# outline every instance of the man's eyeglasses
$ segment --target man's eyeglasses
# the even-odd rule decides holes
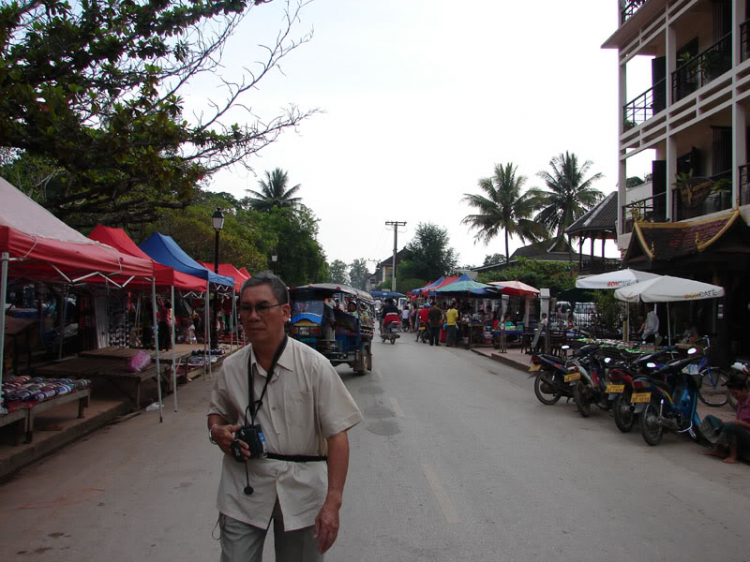
[[[246,313],[247,315],[251,315],[254,309],[257,312],[259,316],[264,316],[268,314],[272,308],[283,306],[285,303],[270,304],[268,303],[260,303],[256,305],[245,303],[241,303],[240,308],[240,313]]]

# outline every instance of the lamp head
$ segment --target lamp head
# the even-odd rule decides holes
[[[217,208],[215,212],[213,213],[212,218],[212,225],[215,230],[219,231],[223,229],[224,221],[224,216],[220,208]]]

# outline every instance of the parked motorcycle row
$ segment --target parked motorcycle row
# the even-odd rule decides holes
[[[722,406],[732,398],[725,384],[729,373],[709,365],[707,354],[711,342],[705,338],[685,355],[679,356],[673,348],[649,354],[637,354],[601,343],[588,344],[578,349],[567,359],[553,355],[539,354],[532,357],[531,375],[534,379],[534,393],[544,405],[553,405],[563,398],[574,401],[582,417],[589,417],[594,409],[612,410],[617,428],[624,433],[629,432],[637,425],[646,443],[653,446],[660,444],[665,431],[688,435],[696,441],[700,438],[698,430],[701,421],[697,413],[698,399],[710,406]],[[734,372],[750,374],[750,361],[738,361],[731,367]]]

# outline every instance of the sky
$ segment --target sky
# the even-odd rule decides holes
[[[256,114],[268,119],[290,104],[320,111],[250,160],[254,174],[239,166],[214,175],[209,188],[243,197],[246,189],[256,189],[265,172],[278,167],[288,171],[290,185],[300,184],[302,201],[319,217],[319,239],[329,261],[368,258],[370,267],[393,253],[393,230],[385,221],[407,221],[398,236],[399,249],[411,240],[419,223],[434,223],[448,230],[451,246],[458,252],[460,265],[481,265],[486,254],[504,253],[504,235],[484,246],[460,221],[473,210],[461,201],[465,193],[478,193],[478,179],[491,176],[496,164],[514,163],[527,179],[526,187],[545,187],[537,172],[548,169],[551,158],[567,150],[593,163],[590,173],[602,172],[605,177],[594,185],[606,195],[617,188],[617,53],[600,46],[616,29],[618,14],[616,0],[529,1],[483,0],[452,2],[441,0],[315,0],[304,7],[294,37],[313,31],[313,38],[283,60],[282,71],[269,74],[243,102]],[[228,44],[221,60],[229,76],[251,66],[262,54],[257,45],[271,43],[282,22],[284,3],[279,0],[253,9]],[[187,106],[197,112],[217,90],[198,84],[188,93]],[[640,175],[648,170],[642,170],[628,169],[628,175]],[[522,243],[511,240],[510,253]],[[607,255],[618,255],[612,242]]]

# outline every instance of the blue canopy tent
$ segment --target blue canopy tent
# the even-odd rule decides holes
[[[468,275],[464,274],[451,284],[433,290],[437,296],[469,296],[489,298],[497,298],[501,296],[498,288],[474,281]]]
[[[179,247],[172,237],[163,235],[159,233],[154,233],[138,247],[152,259],[163,265],[171,267],[176,270],[206,281],[205,304],[204,361],[204,374],[206,367],[206,360],[208,360],[208,371],[210,376],[211,372],[210,355],[208,351],[208,328],[210,324],[209,313],[209,289],[210,283],[225,290],[231,290],[234,294],[234,278],[220,275],[210,271],[193,259]]]
[[[432,288],[439,286],[446,278],[442,275],[439,279],[419,289],[415,289],[411,292],[414,294],[426,296]]]

